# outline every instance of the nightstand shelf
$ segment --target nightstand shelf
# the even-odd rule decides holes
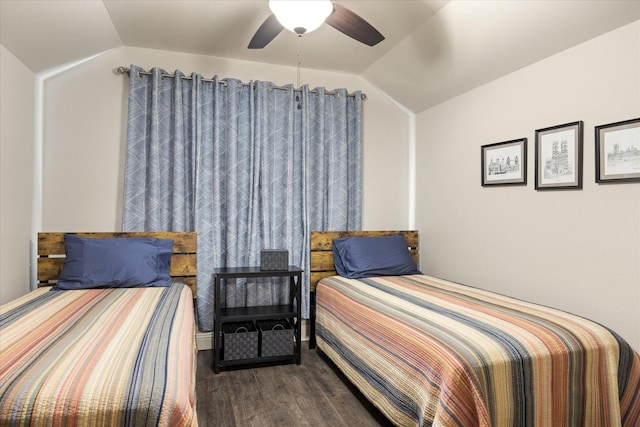
[[[236,367],[244,365],[256,365],[286,362],[300,364],[301,360],[300,354],[301,344],[301,278],[302,270],[295,266],[291,266],[286,270],[262,270],[258,267],[214,268],[215,304],[214,337],[214,357],[213,368],[215,373],[226,367]],[[222,325],[226,323],[239,322],[251,322],[276,319],[288,319],[293,329],[294,341],[293,345],[294,351],[292,355],[262,357],[233,360],[224,360],[222,352],[223,342]],[[225,308],[220,307],[220,289],[222,280],[241,278],[262,278],[264,277],[289,277],[288,284],[290,288],[290,303],[282,305]]]

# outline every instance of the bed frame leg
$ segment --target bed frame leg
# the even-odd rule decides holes
[[[309,346],[309,349],[315,349],[316,345],[315,325],[316,315],[316,304],[315,291],[310,293],[310,299],[309,303],[310,305],[309,309],[310,311],[309,315],[310,319]]]

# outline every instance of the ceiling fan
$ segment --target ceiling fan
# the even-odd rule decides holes
[[[373,46],[384,40],[384,36],[369,23],[346,7],[328,0],[301,0],[297,1],[289,0],[269,0],[269,6],[272,13],[258,29],[248,45],[248,49],[261,49],[269,43],[286,27],[300,36],[314,30],[324,22],[348,36],[369,46]],[[310,21],[306,22],[307,17]]]

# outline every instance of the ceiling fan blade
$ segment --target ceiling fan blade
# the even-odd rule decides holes
[[[326,23],[350,37],[354,39],[370,46],[374,46],[385,39],[380,32],[365,20],[347,8],[334,2],[333,4],[334,12],[326,19]]]
[[[264,47],[274,39],[283,29],[283,27],[278,20],[274,14],[271,14],[263,23],[258,29],[251,40],[248,46],[249,49],[260,49]]]

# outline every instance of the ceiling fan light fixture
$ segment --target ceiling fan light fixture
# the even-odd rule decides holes
[[[333,11],[333,6],[330,0],[269,0],[269,8],[276,17],[283,27],[299,35],[313,31],[321,25]]]

